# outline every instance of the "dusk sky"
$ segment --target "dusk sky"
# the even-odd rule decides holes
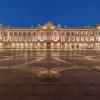
[[[72,26],[82,26],[99,24],[100,22],[100,0],[0,0],[0,24],[8,25],[13,26],[31,26],[31,25],[35,26],[40,23],[42,25],[49,21],[53,22],[55,25],[60,24],[63,26],[63,25]]]

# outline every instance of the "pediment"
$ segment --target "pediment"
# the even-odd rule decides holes
[[[58,27],[52,24],[52,22],[48,22],[43,26],[41,27],[44,29],[60,29]]]

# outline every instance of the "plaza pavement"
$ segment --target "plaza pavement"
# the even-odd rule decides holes
[[[100,51],[92,50],[75,50],[71,51],[71,50],[68,51],[60,50],[13,50],[0,50],[0,100],[100,100]],[[46,71],[48,70],[53,71],[59,73],[60,76],[58,78],[54,78],[49,80],[43,78],[41,73]]]

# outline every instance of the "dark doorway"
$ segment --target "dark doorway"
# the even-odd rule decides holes
[[[47,49],[51,49],[51,43],[49,42],[47,42]]]

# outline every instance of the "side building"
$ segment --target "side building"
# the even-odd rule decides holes
[[[49,22],[42,26],[40,25],[36,26],[38,27],[22,28],[12,27],[0,26],[0,49],[100,49],[100,25],[96,25],[95,27],[88,27],[70,28],[67,27],[63,28],[62,29],[60,25],[56,26],[54,25],[50,22]]]

